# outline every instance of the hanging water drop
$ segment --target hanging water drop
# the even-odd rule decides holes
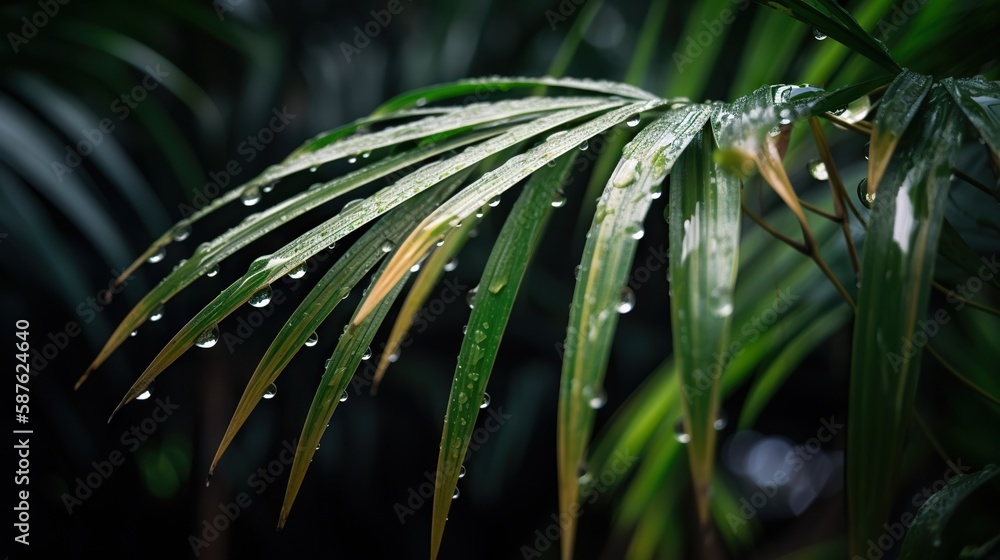
[[[326,248],[329,250],[333,250],[337,247],[337,243],[334,241]]]
[[[217,276],[220,270],[219,266],[220,265],[216,264],[211,267],[206,274],[206,276],[211,277]]]
[[[487,408],[490,404],[491,400],[490,396],[488,393],[484,393],[482,403],[480,404],[480,408],[483,409]]]
[[[134,330],[130,333],[130,337],[134,337],[137,336],[138,332],[138,330]]]
[[[298,279],[304,277],[306,273],[306,263],[301,263],[290,271],[288,273],[289,278]]]
[[[675,439],[679,442],[683,444],[689,443],[691,439],[690,434],[685,431],[683,417],[675,423],[674,430]]]
[[[458,488],[456,487],[454,490],[452,498],[453,500],[458,498],[460,494],[460,492]]]
[[[317,345],[319,340],[318,333],[314,331],[307,339],[304,344],[307,347],[313,347]]]
[[[463,335],[466,335],[467,333],[468,327],[467,323],[466,325],[463,325],[462,330]]]
[[[876,195],[868,193],[867,183],[867,179],[863,178],[858,184],[857,195],[862,205],[871,210]]]
[[[851,102],[846,106],[831,112],[832,114],[849,123],[855,123],[865,118],[869,112],[871,107],[871,101],[869,95],[865,95]]]
[[[460,478],[464,478],[466,474],[467,470],[465,466],[466,465],[461,465],[460,468],[458,477]]]
[[[477,286],[468,291],[466,295],[466,300],[468,305],[470,309],[474,308],[475,299],[478,291],[478,284]]]
[[[457,269],[458,263],[458,258],[452,258],[444,264],[443,269],[446,272],[451,272]]]
[[[155,264],[164,260],[166,253],[165,247],[161,247],[155,251],[147,260],[147,262]]]
[[[728,424],[728,416],[724,409],[720,408],[713,423],[713,427],[716,431],[720,431],[724,429]]]
[[[709,295],[709,300],[708,302],[713,314],[718,317],[727,317],[733,312],[732,296],[731,289],[727,286],[721,285],[713,288]]]
[[[813,28],[813,37],[817,40],[821,41],[826,39],[827,37],[828,36],[817,28]]]
[[[272,192],[275,187],[276,183],[277,182],[272,182],[267,184],[262,187],[262,192],[266,194]]]
[[[271,383],[266,389],[263,395],[263,399],[271,399],[276,395],[277,391],[277,387],[275,383]]]
[[[382,244],[381,249],[383,253],[389,253],[393,251],[395,247],[394,243],[390,240],[387,240]]]
[[[246,206],[251,206],[255,205],[260,202],[262,195],[260,189],[254,187],[245,189],[244,190],[241,195],[241,199],[242,203]]]
[[[869,160],[870,148],[870,142],[867,142],[863,147],[863,155],[865,160]]]
[[[631,127],[635,127],[639,125],[641,119],[639,114],[633,114],[626,122],[627,126]]]
[[[217,344],[219,337],[219,330],[217,325],[213,325],[212,327],[206,330],[199,335],[195,342],[196,345],[201,348],[211,348]]]
[[[164,315],[164,306],[160,305],[153,311],[148,320],[154,322],[160,320]]]
[[[656,183],[651,187],[650,191],[650,195],[653,200],[656,200],[662,197],[662,183]]]
[[[640,226],[634,225],[630,225],[625,228],[625,233],[635,240],[640,240],[644,235],[644,229]]]
[[[367,151],[363,153],[362,156],[363,159],[367,159],[371,156],[371,152],[369,151]]]
[[[355,164],[357,161],[357,157],[355,156],[353,156],[348,159],[348,163],[351,164]]]
[[[143,392],[136,396],[136,400],[148,400],[152,395],[156,383],[151,381],[147,386]]]
[[[426,105],[428,101],[425,97],[421,97],[415,101],[415,106],[418,107],[422,107]]]
[[[497,207],[500,203],[501,199],[499,195],[494,197],[488,201],[488,206],[493,207]]]
[[[626,285],[621,291],[619,302],[616,309],[619,314],[624,314],[629,312],[634,308],[636,300],[633,290]]]
[[[259,308],[265,307],[271,302],[272,292],[269,284],[252,295],[248,301],[251,306]]]
[[[410,267],[410,273],[414,273],[419,272],[420,268],[421,268],[422,262],[419,262]]]
[[[594,394],[589,400],[589,405],[592,409],[597,410],[603,408],[607,401],[606,391],[602,388],[598,388]]]
[[[815,159],[808,162],[808,171],[813,178],[817,180],[824,181],[829,179],[829,175],[824,162],[821,160]]]
[[[177,226],[173,233],[173,240],[176,242],[180,242],[186,240],[190,235],[192,231],[191,225],[188,223],[184,223]]]
[[[586,151],[589,147],[589,141],[585,140],[578,145],[578,149],[581,151]]]
[[[318,169],[320,167],[316,166],[313,166],[309,168],[309,170],[311,173],[315,173]]]
[[[372,356],[372,351],[371,347],[367,347],[363,354],[362,355],[361,359],[363,360],[367,360],[371,358]]]
[[[559,208],[564,207],[567,201],[567,198],[565,194],[562,190],[556,190],[554,194],[550,205],[554,208]]]
[[[343,391],[338,401],[342,403],[347,401],[348,399],[348,395],[347,390]]]

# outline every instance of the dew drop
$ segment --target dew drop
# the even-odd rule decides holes
[[[152,263],[157,263],[163,261],[166,255],[165,247],[160,247],[157,251],[152,254],[147,260],[147,262]]]
[[[389,253],[393,251],[395,247],[394,243],[390,240],[387,240],[382,244],[381,249],[383,253]]]
[[[138,332],[138,330],[134,330],[130,333],[130,337],[134,337],[137,336]]]
[[[458,265],[458,258],[453,258],[444,264],[443,269],[446,272],[451,272],[457,269]]]
[[[619,314],[624,314],[629,312],[634,308],[636,300],[635,295],[631,288],[627,286],[622,289],[619,302],[616,309]]]
[[[813,178],[817,180],[824,181],[829,179],[829,175],[824,162],[821,160],[815,159],[808,162],[808,171]]]
[[[400,356],[399,351],[400,350],[397,350],[393,352],[388,356],[388,360],[390,363],[394,363],[398,361]]]
[[[464,478],[466,474],[467,470],[464,464],[460,466],[459,474],[459,478]]]
[[[245,206],[251,206],[255,205],[260,202],[262,195],[260,189],[253,187],[252,188],[248,188],[243,191],[240,198],[242,202]]]
[[[190,224],[185,223],[176,227],[173,233],[173,240],[176,242],[180,242],[185,240],[191,235],[192,229]]]
[[[218,275],[220,269],[218,264],[214,264],[212,268],[207,271],[206,276],[210,277],[214,277]]]
[[[456,487],[454,490],[452,498],[453,500],[458,498],[460,496],[460,492],[458,488]]]
[[[728,416],[724,409],[719,409],[717,416],[713,423],[713,427],[716,431],[720,431],[724,429],[728,424]]]
[[[606,391],[602,388],[598,388],[594,395],[589,399],[589,405],[592,409],[597,410],[603,408],[607,401]]]
[[[277,392],[277,387],[275,383],[271,383],[264,392],[263,397],[265,399],[273,399]]]
[[[870,146],[870,141],[863,146],[863,155],[865,160],[869,160]]]
[[[211,348],[217,344],[219,337],[219,330],[217,325],[214,325],[200,334],[196,340],[195,344],[201,348]]]
[[[468,305],[470,309],[474,308],[475,300],[478,290],[478,284],[477,286],[468,291],[466,295],[466,300]]]
[[[288,277],[294,279],[298,279],[304,277],[306,273],[306,263],[301,263],[290,271],[289,270]]]
[[[625,228],[625,233],[635,240],[640,240],[644,235],[644,229],[640,226],[630,225]]]
[[[469,325],[463,325],[462,330],[463,335],[467,334],[468,326]]]
[[[679,442],[683,444],[690,442],[691,438],[690,434],[685,431],[683,417],[675,423],[674,430],[675,439]]]
[[[813,37],[817,40],[821,41],[826,39],[827,35],[823,33],[823,32],[816,28],[814,28],[813,31]]]
[[[567,199],[565,193],[561,190],[557,190],[554,194],[551,203],[552,208],[560,208],[566,205]]]
[[[332,242],[327,248],[329,250],[333,250],[337,247],[337,243],[336,242]]]
[[[316,173],[314,172],[318,171],[319,166],[313,166],[309,168],[309,171],[312,173]]]
[[[585,140],[579,144],[578,147],[580,151],[586,151],[589,147],[589,141]]]
[[[848,123],[855,123],[865,118],[871,109],[871,103],[869,95],[865,95],[848,104],[848,105],[838,110],[833,111],[832,113]]]
[[[422,107],[426,105],[428,100],[424,97],[420,97],[422,98],[417,99],[415,103],[416,107]]]
[[[781,131],[780,127],[776,126],[769,131],[769,136],[772,137],[776,137],[780,135]]]
[[[410,272],[412,273],[416,273],[417,271],[418,273],[421,268],[422,262],[419,262],[410,267]]]
[[[358,158],[355,156],[353,156],[348,159],[348,163],[350,164],[354,164],[356,163]]]
[[[338,401],[342,403],[347,401],[348,399],[348,395],[347,390],[343,391]]]
[[[270,303],[272,295],[271,287],[268,285],[263,288],[252,295],[248,301],[251,306],[259,308],[265,307]]]
[[[628,118],[626,122],[627,126],[631,127],[635,127],[639,125],[641,119],[639,114],[635,114]]]
[[[371,152],[369,151],[367,151],[363,153],[362,156],[363,159],[367,159],[371,156]]]
[[[875,199],[875,195],[869,193],[867,186],[867,179],[863,178],[858,184],[857,195],[862,205],[870,210]]]
[[[651,187],[650,194],[651,198],[654,200],[661,198],[662,194],[662,186],[659,182]]]
[[[372,356],[372,351],[371,347],[366,348],[366,349],[362,355],[361,359],[363,360],[367,360],[371,358]]]
[[[718,317],[726,317],[732,314],[733,308],[731,289],[727,286],[717,286],[709,293],[709,304],[714,315]]]
[[[307,347],[313,347],[317,345],[319,340],[318,333],[314,331],[307,339],[304,344]]]
[[[581,265],[577,265],[574,269],[574,279],[579,280],[582,267]]]
[[[153,391],[155,387],[155,382],[151,382],[147,386],[143,392],[136,396],[136,400],[146,400],[152,397]]]
[[[153,311],[148,320],[154,322],[161,320],[164,315],[164,306],[160,305]]]
[[[266,194],[272,192],[275,187],[276,183],[277,182],[273,182],[267,184],[262,187],[262,192]]]
[[[483,399],[481,405],[480,403],[480,408],[483,409],[487,408],[490,405],[491,399],[490,395],[488,393],[484,393]]]
[[[496,196],[494,197],[488,201],[488,206],[491,207],[496,207],[500,204],[500,200],[501,200],[500,196]]]

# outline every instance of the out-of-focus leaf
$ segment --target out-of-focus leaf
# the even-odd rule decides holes
[[[941,539],[946,524],[961,502],[976,490],[999,474],[1000,469],[990,463],[978,472],[970,474],[958,474],[952,478],[944,488],[932,495],[921,506],[908,530],[899,556],[900,560],[907,560],[947,558],[954,558],[954,550],[949,551],[941,547]]]
[[[883,96],[874,120],[869,152],[869,160],[867,182],[867,191],[869,198],[874,198],[879,184],[897,146],[901,137],[915,116],[932,84],[931,77],[913,73],[904,69],[892,82]]]

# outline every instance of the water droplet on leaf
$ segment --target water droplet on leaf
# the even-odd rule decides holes
[[[271,399],[276,395],[277,391],[277,387],[275,383],[271,383],[266,389],[263,395],[263,399]]]
[[[259,308],[266,307],[270,302],[272,297],[272,293],[270,285],[268,285],[253,294],[248,301],[251,306]]]
[[[318,333],[314,331],[307,339],[304,344],[308,347],[313,347],[317,345],[319,340]]]
[[[634,308],[636,300],[635,295],[632,289],[627,286],[622,289],[619,302],[616,309],[619,314],[624,314],[629,312]]]
[[[214,325],[200,334],[196,340],[195,344],[201,348],[211,348],[217,344],[219,337],[219,330],[217,325]]]

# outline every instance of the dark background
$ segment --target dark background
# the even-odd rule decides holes
[[[543,75],[582,8],[570,2],[401,2],[402,9],[348,60],[343,50],[388,2],[255,1],[203,2],[71,0],[15,52],[5,40],[0,69],[2,223],[3,337],[10,339],[15,319],[30,320],[32,354],[31,551],[74,557],[191,558],[190,536],[203,536],[203,521],[212,519],[244,493],[253,501],[198,557],[205,558],[285,557],[426,558],[429,548],[430,500],[400,521],[394,505],[406,503],[434,469],[448,389],[468,310],[462,294],[421,332],[390,371],[376,398],[359,386],[332,419],[284,530],[275,530],[288,471],[278,461],[284,443],[297,438],[323,364],[359,296],[354,293],[321,330],[319,346],[304,349],[280,378],[277,397],[260,403],[220,464],[209,488],[203,484],[213,454],[250,373],[283,320],[305,292],[282,285],[289,302],[264,310],[274,315],[233,353],[222,342],[210,350],[192,349],[158,380],[151,399],[132,403],[107,424],[107,418],[129,386],[177,329],[260,254],[271,252],[335,212],[321,209],[236,254],[215,278],[201,279],[167,304],[164,319],[144,326],[77,392],[72,387],[127,309],[194,247],[238,222],[249,211],[236,203],[198,224],[191,238],[171,246],[164,262],[144,266],[101,311],[87,303],[158,236],[183,216],[182,208],[234,159],[240,167],[232,184],[248,180],[314,135],[365,115],[390,96],[418,87],[478,75]],[[574,237],[580,201],[572,201],[554,216],[547,240],[520,294],[489,387],[493,409],[511,415],[471,458],[446,530],[441,558],[516,558],[557,511],[555,472],[555,415],[560,363],[556,346],[563,338],[582,237]],[[670,352],[665,267],[638,291],[638,308],[622,321],[608,374],[608,406],[598,414],[598,429]],[[794,418],[845,413],[849,331],[842,331],[799,367],[810,377],[792,379],[760,422],[760,429],[802,440],[816,428]],[[645,2],[608,2],[600,10],[566,74],[622,80],[648,7]],[[921,60],[925,70],[969,74],[996,67],[997,37],[990,18],[968,18],[939,32],[934,49],[913,47],[902,55]],[[703,84],[688,91],[665,83],[691,3],[672,3],[659,35],[658,61],[639,84],[653,92],[732,100],[740,58],[720,55]],[[587,510],[580,523],[577,558],[621,557],[620,542],[610,535],[613,497]],[[468,289],[476,284],[504,214],[500,212],[485,221],[446,279]],[[80,166],[58,178],[51,166],[106,117],[116,126]],[[284,108],[296,117],[248,162],[239,146]],[[171,74],[125,117],[115,100],[141,82],[148,64]],[[740,13],[723,45],[725,49],[767,48],[768,37],[750,37],[749,23],[763,7]],[[657,250],[665,239],[664,196],[651,210],[639,256]],[[0,31],[22,33],[23,20],[41,10],[37,2],[4,3]],[[267,204],[347,168],[328,166],[312,176],[288,178],[261,202]],[[795,81],[804,71],[795,53],[774,53],[787,60],[764,78],[772,82]],[[819,501],[820,524],[840,528],[838,495]],[[66,499],[88,475],[100,485],[68,513]],[[162,424],[147,420],[166,398],[177,407]],[[282,472],[263,487],[253,473],[270,465]],[[779,524],[768,538],[808,543]],[[125,434],[143,425],[156,429],[135,446]],[[103,477],[98,473],[118,451],[124,460]],[[975,54],[969,54],[965,36],[978,36]],[[818,48],[804,38],[803,52]],[[925,471],[942,470],[932,459]]]

